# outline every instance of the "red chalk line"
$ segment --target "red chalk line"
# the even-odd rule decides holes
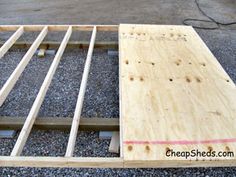
[[[137,140],[125,141],[122,143],[127,144],[157,144],[164,145],[162,144],[168,145],[166,144],[173,145],[185,145],[202,144],[212,144],[227,143],[231,143],[236,142],[236,138],[231,138],[227,139],[219,139],[203,140],[172,140],[174,141],[168,140],[163,140],[147,141],[141,141]]]

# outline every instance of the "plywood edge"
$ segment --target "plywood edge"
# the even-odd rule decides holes
[[[120,125],[119,129],[120,137],[119,135],[120,141],[120,157],[124,158],[124,154],[123,150],[124,148],[123,141],[123,127],[122,110],[122,87],[121,83],[122,85],[121,70],[122,62],[121,57],[122,59],[121,55],[120,44],[121,46],[120,37],[120,25],[121,25],[120,23],[118,30],[118,44],[119,60],[119,72],[118,70],[119,74],[119,116],[120,114],[119,121],[119,127]]]
[[[231,167],[236,166],[236,159],[227,159],[223,160],[203,160],[205,161],[200,160],[196,161],[184,160],[156,160],[138,161],[134,160],[124,161],[124,168],[181,168],[200,167]]]
[[[136,27],[141,26],[141,27],[146,26],[154,26],[152,27],[157,26],[169,27],[186,28],[187,30],[187,28],[191,29],[195,29],[191,26],[179,25],[175,25],[163,24],[165,25],[161,24],[160,25],[152,24],[132,24],[126,23],[122,23],[119,25],[119,29],[123,26],[132,26]]]

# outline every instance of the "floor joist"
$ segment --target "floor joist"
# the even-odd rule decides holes
[[[68,42],[70,37],[72,33],[72,27],[68,27],[68,29],[61,44],[55,57],[51,65],[43,83],[35,100],[28,116],[25,122],[20,134],[12,151],[11,156],[18,156],[22,152],[24,145],[26,142],[32,128],[35,120],[37,116],[38,112],[43,101],[50,84],[52,80],[54,74],[58,66],[63,53],[66,47],[67,42]]]
[[[24,32],[24,28],[21,26],[5,43],[1,46],[0,51],[0,58],[2,58],[5,54],[12,46],[23,33]]]
[[[88,51],[87,56],[85,63],[82,79],[81,81],[79,93],[77,101],[73,119],[71,129],[68,143],[65,157],[72,157],[75,145],[78,129],[80,121],[81,114],[83,105],[84,97],[86,91],[86,87],[89,73],[92,57],[93,50],[94,48],[94,44],[96,39],[97,29],[98,28],[94,27],[92,32],[91,39]]]
[[[8,95],[14,86],[18,79],[21,75],[25,68],[28,64],[35,52],[47,34],[48,32],[48,28],[46,25],[42,30],[41,32],[36,39],[27,52],[24,56],[21,61],[11,75],[4,85],[0,91],[0,107],[1,107],[5,100]]]

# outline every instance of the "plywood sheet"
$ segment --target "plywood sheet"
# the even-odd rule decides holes
[[[137,25],[121,24],[119,28],[120,75],[120,101],[122,145],[121,152],[126,165],[143,166],[156,166],[168,162],[174,166],[178,166],[178,162],[204,161],[211,160],[213,164],[215,160],[231,160],[236,158],[236,88],[233,82],[204,43],[197,34],[192,27],[182,26],[148,25]],[[174,151],[189,152],[194,149],[202,152],[205,151],[234,151],[234,157],[203,157],[195,156],[187,159],[183,157],[167,157],[165,152],[171,149]]]

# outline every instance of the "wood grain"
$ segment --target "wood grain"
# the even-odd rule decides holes
[[[43,101],[50,84],[52,80],[54,74],[56,70],[61,58],[63,54],[70,37],[72,33],[72,27],[69,27],[58,50],[56,55],[52,63],[46,76],[42,85],[30,111],[25,122],[17,140],[11,153],[11,156],[19,156],[21,153],[29,135],[34,123],[37,116],[39,110]]]
[[[3,45],[0,49],[0,60],[5,54],[12,46],[17,40],[18,38],[19,40],[19,37],[23,34],[24,30],[23,26],[21,26]]]
[[[236,155],[236,86],[207,47],[197,34],[192,27],[180,26],[148,25],[125,25],[121,24],[119,28],[120,72],[120,90],[121,117],[124,161],[132,163],[141,164],[152,162],[158,166],[158,161],[175,161],[186,160],[184,157],[167,157],[165,154],[168,149],[173,149],[176,151],[190,151],[195,148],[201,151],[207,151],[210,149],[217,151],[233,151]],[[192,157],[188,160],[210,160],[235,159],[235,157],[227,158],[208,158]]]
[[[0,105],[1,107],[10,92],[13,88],[17,81],[21,75],[25,68],[28,64],[35,52],[47,34],[48,30],[48,28],[49,27],[45,26],[34,42],[29,49],[20,62],[17,66],[16,68],[6,82],[0,91]]]
[[[79,125],[81,114],[82,109],[83,105],[84,97],[86,91],[86,87],[89,74],[90,67],[92,59],[93,49],[94,49],[94,45],[96,38],[96,34],[97,32],[96,25],[93,30],[88,51],[85,64],[82,78],[80,86],[80,89],[77,101],[73,119],[70,134],[69,139],[65,156],[68,157],[72,157],[73,155],[76,139]]]

